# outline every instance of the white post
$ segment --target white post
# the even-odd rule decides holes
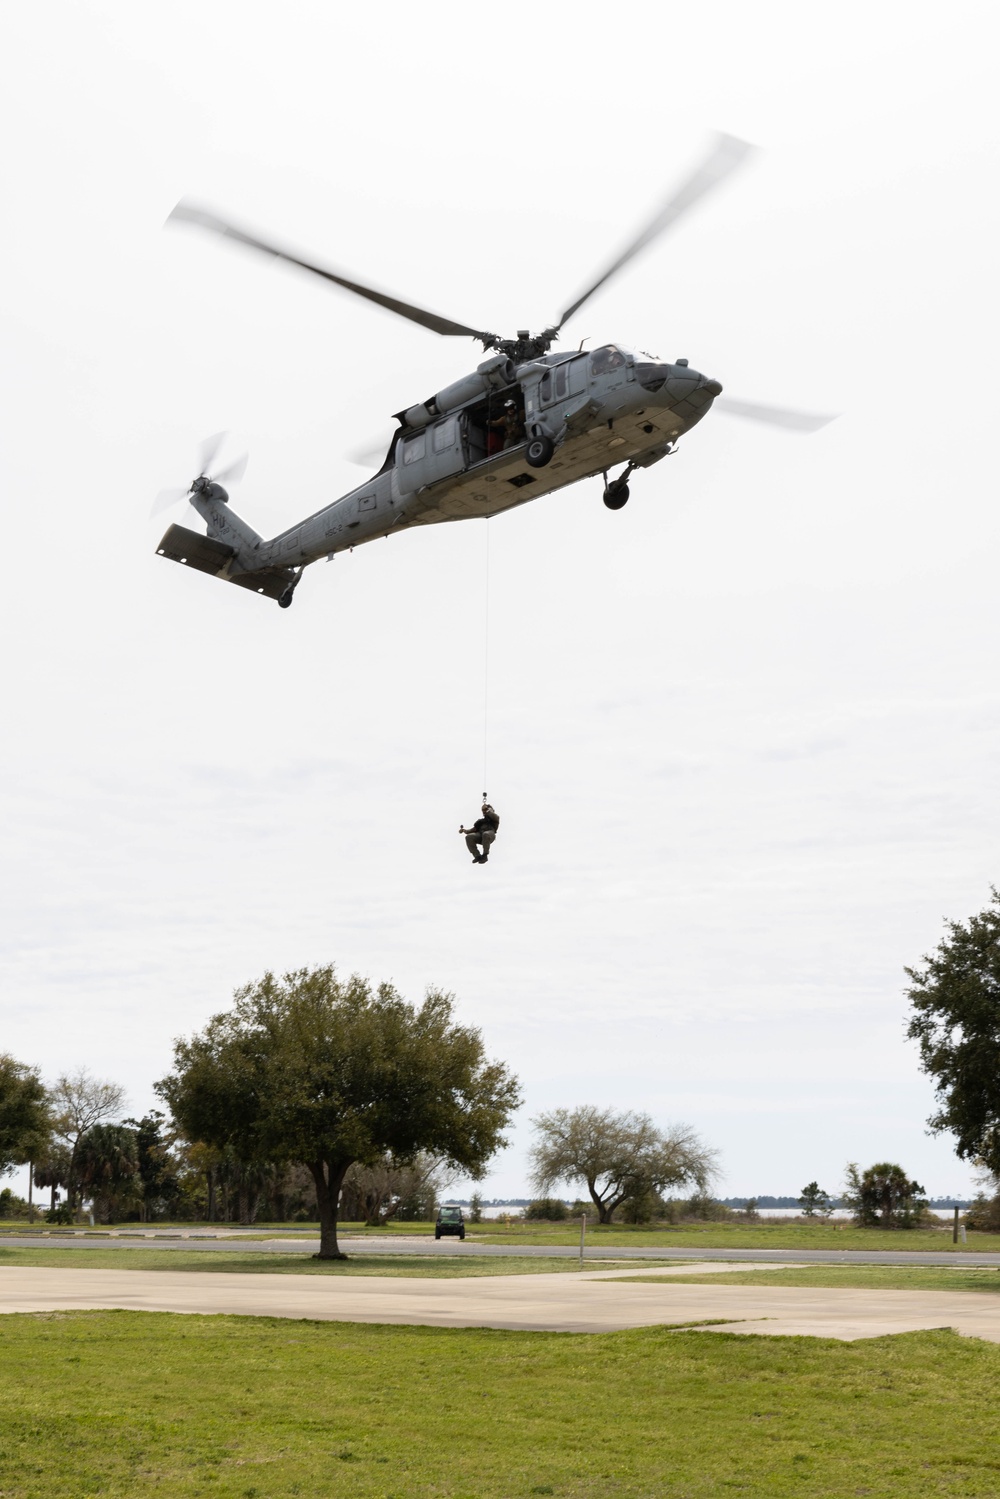
[[[584,1269],[584,1259],[585,1237],[587,1218],[585,1213],[581,1215],[580,1226],[580,1238],[579,1261],[580,1269]]]

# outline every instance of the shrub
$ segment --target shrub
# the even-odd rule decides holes
[[[28,1217],[28,1204],[26,1200],[17,1195],[9,1188],[0,1189],[0,1219],[22,1219]]]
[[[598,1210],[591,1200],[575,1199],[569,1210],[569,1216],[578,1222],[581,1217],[586,1217],[588,1224],[599,1222]]]
[[[561,1199],[541,1198],[530,1202],[524,1212],[525,1221],[539,1221],[560,1222],[565,1220],[569,1214],[566,1204]]]
[[[964,1215],[963,1220],[967,1228],[979,1231],[995,1233],[1000,1232],[1000,1196],[988,1197],[980,1191]]]
[[[681,1205],[683,1217],[704,1221],[722,1222],[734,1219],[735,1213],[724,1204],[706,1194],[697,1193]]]
[[[623,1222],[632,1225],[647,1224],[663,1216],[665,1205],[659,1194],[651,1190],[637,1192],[623,1203],[620,1210],[620,1216]]]

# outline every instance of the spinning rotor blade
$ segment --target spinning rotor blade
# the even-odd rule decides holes
[[[223,485],[238,482],[244,475],[248,461],[248,454],[243,454],[226,467],[211,475],[212,480]]]
[[[371,439],[350,449],[343,455],[347,461],[355,465],[369,469],[382,463],[386,457],[392,439],[391,434],[384,438],[378,439]]]
[[[228,435],[226,431],[221,431],[206,438],[199,444],[199,475],[208,475]]]
[[[756,148],[741,139],[720,133],[707,157],[680,189],[676,190],[642,231],[582,294],[564,311],[554,332],[558,331],[592,295],[623,268],[634,256],[673,226],[679,218],[741,164]]]
[[[263,253],[308,271],[421,326],[444,336],[465,336],[479,339],[490,336],[472,328],[343,277],[326,268],[302,258],[292,250],[261,239],[226,220],[185,200],[181,200],[170,214],[167,222],[173,221],[191,223]]]
[[[171,506],[185,499],[190,492],[190,488],[170,489],[161,491],[157,496],[150,511],[150,519]]]
[[[714,408],[728,414],[791,431],[809,433],[819,430],[837,419],[836,415],[814,414],[721,396],[714,401]]]
[[[244,475],[249,455],[244,454],[214,474],[210,473],[229,433],[222,431],[204,439],[199,446],[198,455],[199,466],[198,477],[211,478],[215,483],[228,484],[236,482]],[[157,496],[150,511],[151,518],[173,505],[191,496],[193,492],[193,483],[183,488],[163,490]]]

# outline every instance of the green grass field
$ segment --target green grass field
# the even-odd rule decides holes
[[[227,1499],[515,1499],[544,1493],[578,1499],[711,1499],[721,1494],[812,1499],[925,1499],[929,1495],[995,1496],[1000,1486],[1000,1447],[996,1434],[1000,1347],[940,1331],[849,1343],[651,1329],[595,1336],[313,1323],[266,1319],[95,1312],[4,1316],[0,1321],[0,1491],[6,1499],[126,1499],[149,1495]]]
[[[973,1291],[1000,1294],[1000,1267],[925,1266],[833,1265],[813,1265],[800,1269],[779,1267],[758,1271],[734,1269],[722,1275],[705,1276],[692,1267],[687,1273],[669,1276],[670,1283],[690,1283],[705,1284],[708,1279],[736,1285],[783,1286],[825,1288],[854,1288],[949,1291]],[[657,1283],[662,1277],[634,1272],[622,1276],[621,1280],[633,1283]]]
[[[585,1243],[592,1249],[639,1247],[662,1249],[668,1257],[670,1247],[868,1250],[1000,1253],[1000,1234],[969,1232],[966,1244],[953,1244],[950,1229],[924,1229],[896,1232],[819,1222],[812,1224],[692,1224],[652,1228],[623,1225],[588,1225]],[[467,1239],[491,1245],[555,1245],[575,1247],[579,1242],[579,1224],[515,1224],[506,1229],[490,1224],[467,1227]],[[433,1235],[432,1223],[391,1224],[376,1230],[360,1224],[343,1223],[338,1231],[346,1237],[363,1237],[370,1240]],[[226,1230],[227,1225],[179,1224],[153,1224],[154,1233],[189,1232],[212,1236]],[[244,1239],[268,1237],[268,1228],[293,1229],[304,1238],[319,1237],[316,1224],[257,1225]],[[27,1225],[7,1221],[0,1228],[0,1240],[4,1233],[24,1233]],[[138,1224],[124,1224],[116,1232],[140,1232]]]
[[[589,1248],[636,1247],[659,1247],[668,1255],[671,1247],[680,1247],[803,1250],[807,1249],[982,1252],[1000,1252],[1000,1234],[969,1232],[967,1244],[953,1244],[950,1230],[924,1229],[897,1231],[858,1228],[850,1224],[780,1225],[703,1224],[631,1229],[624,1225],[588,1227],[586,1241]],[[529,1224],[513,1226],[505,1231],[476,1232],[475,1237],[485,1243],[575,1245],[579,1243],[579,1228]]]
[[[71,1270],[98,1269],[297,1274],[352,1276],[420,1277],[441,1279],[552,1273],[576,1273],[580,1268],[577,1260],[483,1257],[381,1256],[370,1254],[341,1261],[318,1261],[309,1254],[180,1250],[122,1247],[90,1248],[79,1250],[0,1247],[0,1270],[6,1266],[30,1266]],[[587,1269],[632,1268],[634,1261],[616,1261],[610,1257],[605,1261],[587,1261]],[[649,1263],[677,1263],[667,1259]]]

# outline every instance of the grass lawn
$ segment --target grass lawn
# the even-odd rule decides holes
[[[227,1499],[511,1499],[544,1494],[584,1499],[713,1499],[722,1494],[813,1499],[925,1499],[929,1495],[996,1496],[1000,1479],[996,1410],[1000,1384],[1000,1347],[940,1331],[845,1343],[649,1329],[596,1336],[358,1325],[249,1318],[178,1316],[118,1311],[4,1316],[0,1321],[0,1493],[7,1499],[135,1499],[149,1495]]]
[[[668,1256],[671,1247],[805,1250],[809,1249],[962,1252],[1000,1252],[1000,1234],[969,1232],[967,1244],[953,1244],[950,1230],[920,1229],[905,1231],[889,1231],[819,1223],[812,1225],[733,1225],[705,1224],[644,1228],[588,1226],[586,1237],[587,1248],[658,1247]],[[469,1230],[469,1236],[485,1243],[575,1245],[579,1244],[579,1226],[524,1224],[505,1230]]]
[[[867,1288],[876,1289],[990,1292],[1000,1294],[1000,1267],[967,1267],[835,1265],[811,1265],[802,1269],[778,1268],[761,1271],[739,1270],[713,1275],[711,1280],[736,1285]],[[669,1277],[669,1283],[705,1283],[710,1277],[700,1274],[692,1267],[689,1273]],[[662,1283],[663,1277],[635,1273],[620,1278],[631,1283]]]
[[[4,1266],[28,1266],[78,1270],[95,1269],[262,1273],[439,1278],[443,1279],[544,1273],[579,1272],[577,1260],[478,1257],[469,1259],[395,1255],[382,1257],[369,1254],[344,1261],[317,1261],[308,1254],[181,1250],[149,1248],[88,1248],[79,1250],[0,1247],[0,1274]],[[587,1261],[587,1269],[632,1268],[634,1261],[615,1261],[610,1255],[607,1261]],[[678,1262],[666,1259],[652,1263],[673,1264]]]

